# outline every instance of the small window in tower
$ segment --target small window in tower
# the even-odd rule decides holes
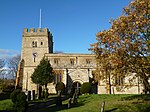
[[[32,41],[34,42],[32,42],[32,47],[37,47],[37,42]]]
[[[37,47],[37,42],[33,43],[35,44],[35,47]]]
[[[32,47],[34,47],[34,40],[32,43]]]
[[[75,61],[74,59],[70,59],[70,64],[73,65],[74,65]]]
[[[41,42],[41,45],[43,45],[43,42]]]

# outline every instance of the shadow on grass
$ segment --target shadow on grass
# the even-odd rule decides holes
[[[0,93],[0,100],[10,99],[10,93]]]
[[[135,105],[135,106],[139,112],[150,112],[150,103],[148,104],[143,105],[139,104]]]
[[[139,112],[150,112],[150,94],[141,94],[143,95],[137,94],[139,95],[133,95],[125,97],[122,97],[121,100],[124,101],[131,101],[132,106],[136,108],[135,109]]]
[[[112,112],[118,109],[119,108],[114,108],[112,109],[104,111],[106,112]]]
[[[61,106],[59,106],[53,105],[42,110],[42,112],[54,112],[64,110],[68,110],[69,111],[70,108],[75,108],[78,107],[85,105],[83,103],[79,103],[75,105],[72,104],[71,107],[68,109],[68,104],[64,104]]]
[[[55,103],[51,104],[48,106],[41,109],[36,110],[36,112],[54,112],[63,110],[67,110],[69,111],[70,108],[74,108],[79,107],[85,105],[85,103],[90,102],[88,101],[84,98],[81,100],[76,104],[73,104],[73,102],[68,110],[68,104],[67,103],[67,102],[61,106],[57,106]]]
[[[149,100],[150,102],[150,94],[141,94],[143,95],[137,94],[139,95],[134,95],[126,97],[122,97],[121,100],[132,100],[136,99],[141,100]]]

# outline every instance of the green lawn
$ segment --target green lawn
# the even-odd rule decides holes
[[[5,110],[11,110],[13,106],[13,104],[11,100],[10,99],[10,93],[0,93],[0,111]]]
[[[105,112],[150,112],[150,95],[100,95],[94,94],[96,95],[85,95],[79,96],[78,103],[78,105],[71,105],[73,106],[69,109],[67,109],[67,105],[68,101],[67,100],[63,102],[63,106],[61,107],[56,107],[56,105],[55,104],[50,106],[47,108],[36,111],[37,112],[57,112],[55,111],[62,112],[100,112],[101,106],[103,101],[105,101]]]
[[[13,108],[13,104],[11,100],[9,99],[5,99],[7,100],[0,100],[0,111],[3,110],[11,110]]]
[[[105,101],[105,112],[150,112],[150,95],[104,95],[92,94],[90,95],[83,95],[79,96],[78,100],[78,104],[76,105],[71,105],[73,106],[69,109],[67,109],[67,105],[68,101],[69,100],[63,101],[63,105],[60,107],[58,107],[54,104],[49,106],[49,107],[38,110],[33,111],[36,112],[100,112],[101,106],[103,101]],[[8,110],[12,109],[13,104],[12,103],[10,99],[5,99],[7,100],[0,100],[0,110]]]

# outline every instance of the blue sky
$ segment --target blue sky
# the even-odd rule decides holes
[[[47,27],[51,31],[53,35],[54,45],[54,51],[61,51],[67,53],[90,53],[87,48],[90,48],[90,44],[96,42],[95,38],[96,33],[103,30],[107,30],[111,25],[108,21],[112,18],[115,19],[122,14],[122,9],[129,4],[132,0],[0,0],[0,57],[4,57],[11,56],[21,53],[21,49],[22,33],[24,28],[35,28],[39,27],[39,11],[41,7],[42,11],[42,28]]]

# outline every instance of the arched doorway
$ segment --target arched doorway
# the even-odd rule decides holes
[[[80,94],[81,83],[77,81],[73,83],[73,94],[77,89],[78,94]]]

